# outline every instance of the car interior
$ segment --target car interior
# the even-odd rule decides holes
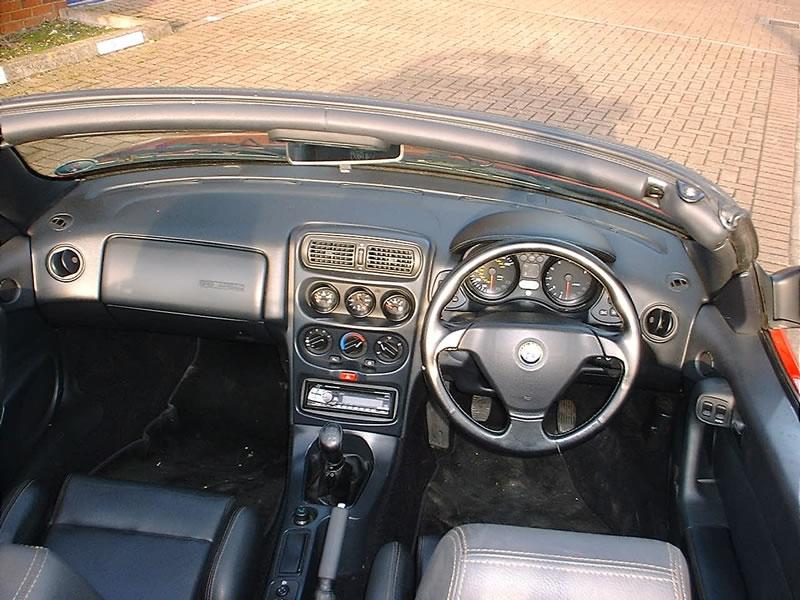
[[[0,107],[0,415],[0,599],[213,599],[681,599],[800,598],[800,430],[796,370],[785,329],[799,325],[800,272],[796,267],[770,276],[760,266],[750,217],[712,183],[679,166],[631,150],[493,117],[326,98],[168,91],[64,94],[5,101]],[[256,137],[258,146],[222,159],[220,147]],[[115,135],[126,144],[102,144]]]

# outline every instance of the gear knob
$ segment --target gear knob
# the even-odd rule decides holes
[[[334,467],[338,467],[343,462],[344,458],[342,446],[343,436],[343,431],[341,426],[336,423],[326,423],[320,430],[318,436],[318,441],[321,452],[329,468]]]

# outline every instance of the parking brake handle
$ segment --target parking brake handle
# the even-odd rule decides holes
[[[321,559],[318,571],[318,583],[315,595],[315,600],[335,600],[336,598],[333,587],[337,575],[340,558],[343,546],[346,528],[349,515],[349,509],[341,503],[332,509],[327,530]]]

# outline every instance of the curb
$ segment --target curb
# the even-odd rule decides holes
[[[163,21],[139,19],[117,15],[96,15],[82,9],[63,9],[59,12],[61,17],[91,25],[110,27],[120,30],[111,33],[66,44],[35,54],[0,63],[0,85],[17,81],[41,73],[80,62],[95,56],[107,54],[159,39],[174,32],[169,23]]]

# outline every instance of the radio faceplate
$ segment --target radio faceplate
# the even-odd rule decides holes
[[[351,418],[372,421],[392,421],[395,417],[397,401],[397,391],[393,388],[361,384],[343,383],[313,379],[306,379],[303,384],[302,408],[309,412],[334,416],[347,415]]]

